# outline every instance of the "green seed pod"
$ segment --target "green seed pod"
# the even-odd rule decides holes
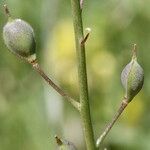
[[[13,19],[15,20],[9,18],[9,19],[6,25],[4,26],[3,31],[3,35],[4,41],[9,50],[18,56],[30,62],[34,61],[36,59],[35,48],[36,50],[36,45],[34,36],[34,32],[31,26],[26,22],[20,19]]]
[[[141,89],[143,85],[144,79],[144,73],[142,67],[138,64],[136,55],[135,50],[135,46],[137,45],[134,45],[134,47],[132,59],[130,63],[126,65],[121,74],[121,78],[122,84],[125,89],[125,97],[129,103],[135,96],[136,96]]]

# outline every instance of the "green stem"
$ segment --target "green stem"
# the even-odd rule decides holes
[[[87,150],[95,150],[96,148],[94,140],[94,136],[93,131],[91,120],[89,103],[88,92],[87,78],[86,67],[85,47],[85,45],[80,43],[84,40],[83,32],[82,17],[80,5],[80,1],[78,0],[71,0],[72,11],[74,28],[75,35],[76,49],[77,54],[78,70],[79,85],[80,97],[80,102],[81,106],[80,110],[81,118],[83,126],[84,135],[86,144]]]
[[[80,103],[72,98],[69,94],[68,96],[68,93],[65,92],[57,85],[48,77],[40,67],[37,61],[34,61],[30,63],[34,69],[36,71],[37,71],[42,78],[56,91],[58,91],[56,92],[60,94],[60,95],[68,100],[69,103],[70,101],[70,105],[71,103],[73,107],[74,106],[80,113]]]
[[[122,101],[122,102],[117,112],[110,123],[107,125],[103,132],[97,140],[96,144],[97,148],[99,148],[101,144],[111,129],[122,113],[126,107],[127,107],[128,103],[126,98],[125,97]]]

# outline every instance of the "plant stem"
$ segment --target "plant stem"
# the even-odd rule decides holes
[[[54,89],[62,96],[68,100],[79,112],[80,110],[80,103],[75,100],[65,92],[57,85],[48,77],[40,67],[38,63],[37,62],[37,61],[33,62],[31,64],[35,71],[36,70],[41,76],[41,78],[42,76],[44,80]]]
[[[94,150],[96,149],[95,145],[94,138],[93,130],[91,120],[89,103],[88,92],[87,78],[86,67],[85,47],[85,45],[80,43],[84,40],[83,32],[82,17],[80,5],[80,0],[71,0],[72,11],[74,28],[75,36],[76,50],[77,54],[78,70],[79,85],[80,97],[81,111],[80,109],[81,118],[83,126],[83,129],[87,150]]]
[[[127,106],[128,104],[127,100],[125,99],[127,98],[124,98],[117,112],[110,123],[108,124],[103,132],[97,140],[96,144],[97,148],[98,148],[105,138],[115,123],[118,119],[119,117]]]

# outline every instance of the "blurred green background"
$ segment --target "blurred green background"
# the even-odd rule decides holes
[[[72,95],[78,99],[78,91],[77,72],[75,48],[70,2],[65,0],[10,0],[4,1],[0,0],[0,5],[0,83],[0,150],[57,150],[54,138],[56,134],[73,142],[81,150],[85,150],[85,146],[82,133],[81,124],[78,113],[65,101],[51,88],[44,82],[38,74],[32,70],[31,66],[10,53],[4,44],[2,36],[3,27],[7,20],[3,10],[3,3],[7,3],[14,18],[20,18],[30,23],[35,30],[37,45],[37,56],[41,65],[47,74],[62,87]],[[89,86],[90,102],[93,125],[96,139],[98,137],[117,109],[120,103],[124,93],[120,80],[120,74],[125,65],[130,61],[132,45],[135,42],[138,46],[138,61],[144,69],[145,75],[145,81],[143,89],[138,96],[137,95],[125,111],[104,142],[102,147],[108,150],[150,150],[150,108],[150,84],[149,75],[150,57],[149,53],[150,47],[150,1],[144,0],[85,0],[83,14],[84,28],[89,27],[93,29],[86,45],[88,78]]]

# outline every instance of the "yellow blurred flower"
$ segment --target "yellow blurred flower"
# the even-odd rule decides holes
[[[56,24],[54,29],[52,35],[50,35],[49,43],[48,44],[47,49],[49,49],[48,53],[46,53],[46,62],[49,66],[50,70],[53,71],[53,72],[57,78],[58,79],[64,84],[67,84],[75,86],[77,81],[77,72],[76,59],[76,55],[74,41],[74,32],[72,22],[71,20],[62,20]]]

